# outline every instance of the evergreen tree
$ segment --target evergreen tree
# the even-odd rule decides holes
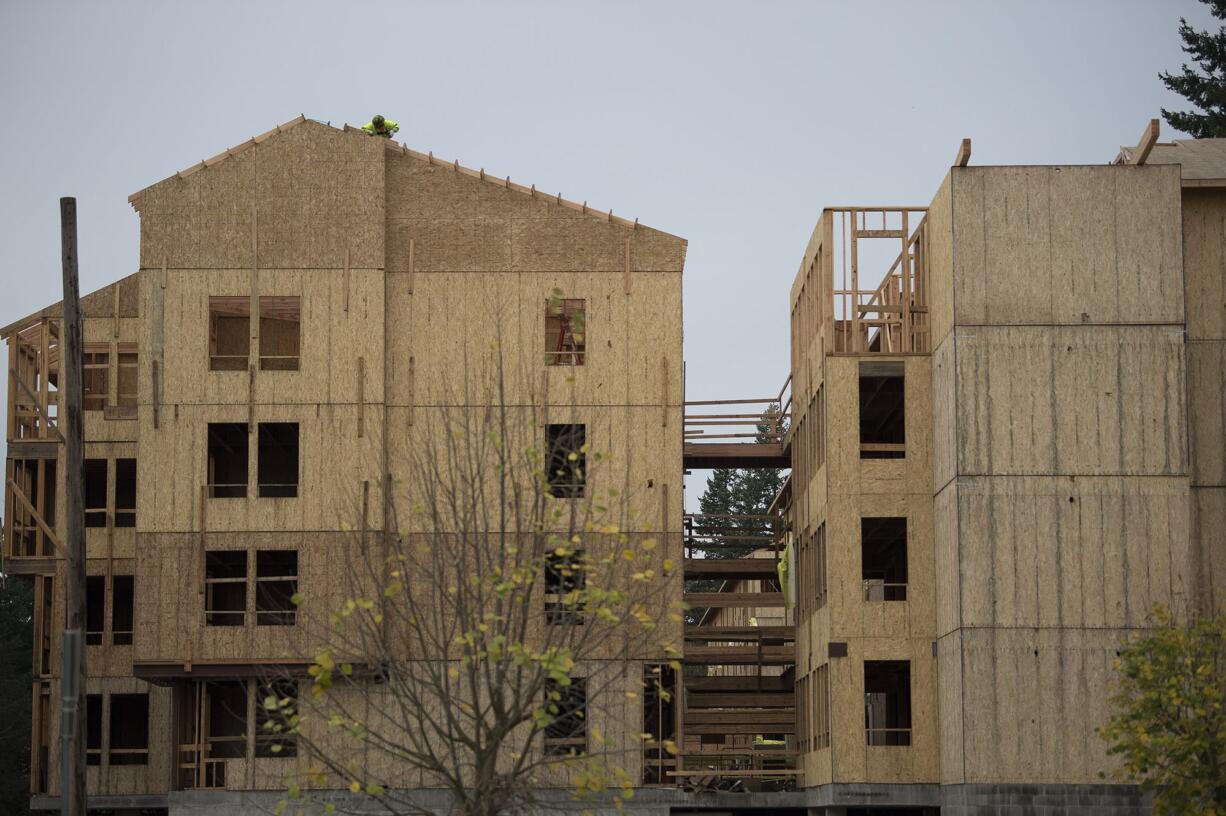
[[[1197,111],[1173,112],[1162,108],[1162,114],[1169,125],[1196,138],[1226,137],[1226,26],[1222,26],[1215,32],[1197,30],[1191,27],[1184,18],[1180,18],[1179,34],[1183,42],[1183,49],[1196,63],[1200,73],[1185,63],[1178,73],[1163,72],[1159,76],[1166,87],[1189,100]],[[1226,0],[1203,0],[1217,20],[1226,20]]]
[[[722,535],[724,544],[733,545],[702,551],[703,557],[720,558],[742,558],[756,549],[769,546],[771,542],[762,540],[762,536],[769,536],[773,528],[768,520],[745,517],[766,516],[771,504],[783,485],[784,479],[782,470],[767,468],[751,468],[745,469],[719,468],[712,471],[703,494],[699,500],[700,513],[708,518],[699,521],[695,530],[699,535]],[[769,419],[764,418],[757,426],[757,442],[774,442]],[[768,408],[766,415],[779,409],[773,405]]]
[[[33,596],[31,583],[25,579],[0,575],[0,813],[17,815],[29,813],[29,770],[31,723],[31,660],[33,637],[32,614]]]

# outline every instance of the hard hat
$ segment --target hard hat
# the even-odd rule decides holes
[[[376,128],[381,127],[384,125],[385,120],[383,116],[377,114],[372,117],[372,123]]]

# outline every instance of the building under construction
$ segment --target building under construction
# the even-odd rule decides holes
[[[288,599],[299,594],[344,602],[329,574],[346,556],[346,516],[355,497],[373,520],[393,498],[386,467],[448,408],[458,365],[500,341],[545,393],[593,419],[543,427],[625,452],[646,522],[684,567],[676,593],[693,609],[667,702],[647,695],[630,728],[672,739],[678,752],[644,748],[635,757],[635,812],[956,813],[1148,813],[1148,802],[1134,786],[1103,783],[1115,767],[1098,735],[1117,649],[1150,627],[1158,603],[1182,620],[1226,604],[1226,139],[1157,143],[1156,125],[1108,165],[972,167],[967,141],[928,206],[844,206],[821,211],[790,293],[791,348],[778,393],[695,403],[684,400],[681,290],[686,241],[617,216],[381,139],[299,118],[132,195],[141,220],[139,271],[84,298],[85,517],[87,557],[87,741],[89,806],[109,813],[258,812],[282,792],[285,763],[257,727],[268,666],[306,669],[316,640]],[[65,575],[60,305],[9,323],[8,445],[2,571],[34,582],[35,622],[31,795],[36,810],[59,807],[59,675]],[[686,472],[717,467],[790,469],[769,514],[752,517],[685,515],[682,485]],[[645,655],[643,672],[662,670],[668,657]]]

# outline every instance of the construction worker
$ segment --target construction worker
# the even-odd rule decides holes
[[[389,138],[400,129],[397,122],[387,119],[381,115],[377,115],[373,116],[371,121],[362,127],[362,130],[371,135],[377,135],[385,138]]]

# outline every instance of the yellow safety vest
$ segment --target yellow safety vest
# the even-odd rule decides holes
[[[362,126],[362,130],[371,135],[378,135],[388,137],[399,130],[398,122],[385,118],[382,130],[376,128],[373,123],[369,122]]]

